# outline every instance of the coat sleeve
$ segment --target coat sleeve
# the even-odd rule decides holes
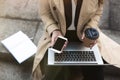
[[[53,17],[51,12],[50,7],[49,0],[39,0],[39,11],[40,17],[44,24],[45,28],[45,29],[49,34],[50,36],[51,34],[54,30],[59,29],[56,22]]]
[[[95,14],[89,21],[85,26],[84,30],[87,28],[94,28],[98,29],[98,25],[99,23],[101,15],[102,17],[103,9],[103,3],[100,3],[98,8]]]

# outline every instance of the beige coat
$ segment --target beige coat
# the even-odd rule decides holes
[[[65,19],[64,10],[63,0],[39,0],[40,2],[40,14],[41,18],[44,23],[45,27],[45,31],[39,42],[38,46],[38,50],[35,56],[33,67],[33,74],[36,79],[37,80],[37,78],[41,78],[39,79],[41,80],[42,76],[39,64],[44,56],[45,53],[47,49],[50,45],[51,39],[50,35],[52,31],[54,31],[56,29],[60,29],[63,35],[65,35],[66,31],[66,23]],[[118,67],[120,67],[120,57],[119,59],[120,53],[120,45],[115,42],[109,38],[100,31],[98,27],[98,25],[103,9],[103,4],[98,5],[98,0],[83,0],[83,2],[79,18],[78,23],[77,30],[77,34],[79,38],[80,39],[82,31],[86,28],[89,27],[93,27],[99,30],[100,35],[100,36],[97,43],[101,52],[102,57],[108,62],[108,63],[113,64]]]

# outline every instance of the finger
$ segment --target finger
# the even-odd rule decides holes
[[[51,46],[55,45],[54,44],[54,40],[52,38],[51,42]]]
[[[92,48],[97,42],[96,40],[93,44],[92,42]]]
[[[83,40],[85,36],[83,32],[81,39]]]
[[[94,46],[97,42],[95,39]]]
[[[63,49],[67,47],[68,41],[66,41],[62,49],[63,52]]]
[[[91,43],[89,46],[91,50],[92,48],[95,44],[96,43]]]
[[[93,43],[91,43],[89,47],[90,47],[91,50],[92,48],[97,42],[96,41]]]
[[[64,44],[63,49],[67,47],[67,44]]]
[[[51,46],[53,46],[55,42],[57,39],[58,38],[52,37],[51,44]]]
[[[68,42],[67,40],[61,50],[62,52],[64,48],[65,49],[67,46]]]
[[[65,46],[67,46],[68,42],[67,40],[65,43]]]
[[[88,47],[90,47],[91,50],[93,46],[92,44]]]

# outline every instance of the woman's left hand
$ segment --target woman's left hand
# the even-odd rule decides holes
[[[97,42],[97,40],[91,40],[85,37],[85,34],[83,32],[81,39],[83,43],[86,47],[88,47],[92,48]]]

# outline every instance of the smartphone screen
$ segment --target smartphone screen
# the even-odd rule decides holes
[[[59,51],[61,51],[61,50],[63,47],[66,41],[65,39],[58,37],[54,45],[53,44],[53,48]]]

